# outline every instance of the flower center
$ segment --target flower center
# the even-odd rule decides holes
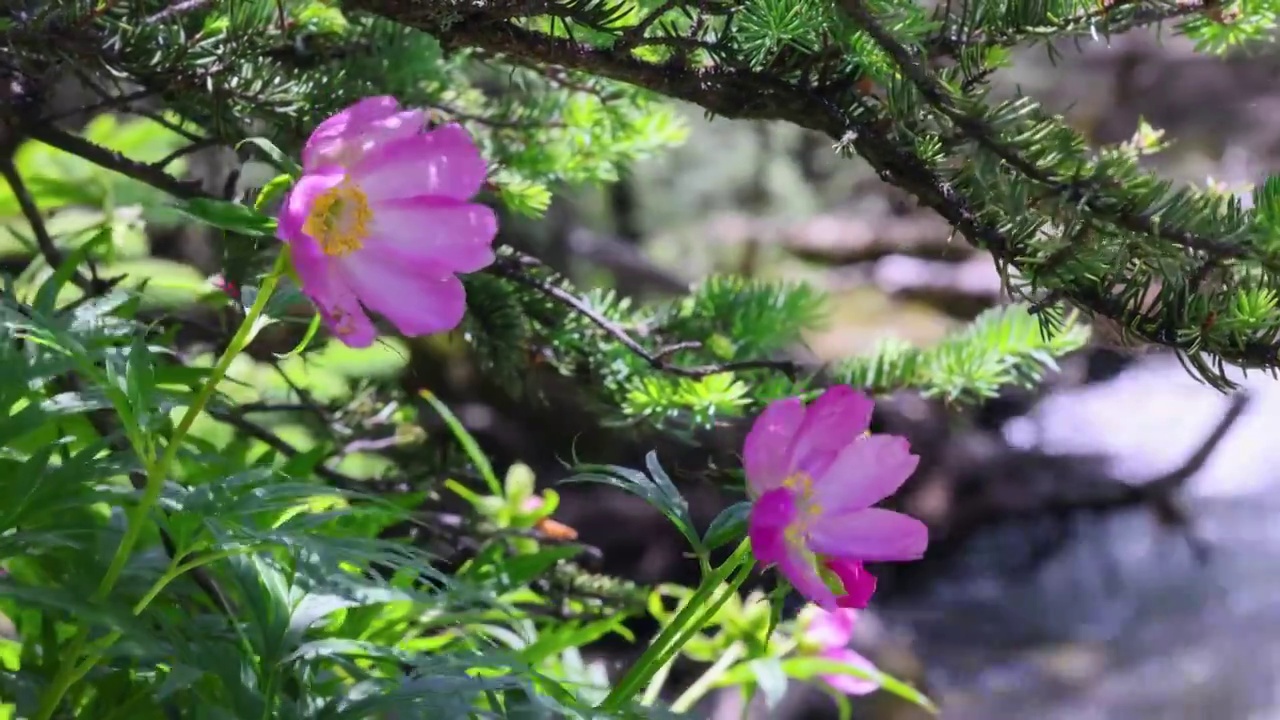
[[[345,180],[338,185],[320,194],[315,200],[303,228],[304,232],[317,240],[325,254],[334,257],[343,257],[361,248],[364,239],[368,237],[372,216],[367,197],[357,185]]]
[[[797,512],[794,519],[785,532],[788,541],[803,544],[808,535],[810,524],[824,512],[821,505],[814,501],[814,483],[812,478],[807,472],[794,472],[783,481],[782,486],[794,492]]]

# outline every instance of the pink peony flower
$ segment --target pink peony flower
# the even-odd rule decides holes
[[[492,244],[498,230],[493,209],[469,201],[486,181],[487,165],[468,133],[455,124],[422,133],[417,111],[397,112],[394,99],[372,97],[325,121],[315,131],[303,156],[307,169],[286,198],[279,215],[279,236],[291,246],[293,263],[304,292],[314,301],[329,329],[350,347],[368,347],[377,333],[365,310],[377,311],[408,337],[452,330],[465,314],[465,291],[456,274],[478,271],[494,261]]]
[[[848,386],[831,387],[807,408],[798,397],[772,402],[756,420],[745,442],[744,464],[749,492],[754,500],[749,519],[749,534],[754,555],[765,565],[775,565],[800,594],[830,612],[842,607],[865,607],[875,589],[875,578],[863,568],[862,562],[916,560],[923,556],[929,538],[923,522],[900,513],[871,507],[900,488],[919,463],[904,437],[868,433],[873,401]],[[843,588],[838,597],[831,586]]]
[[[874,675],[879,671],[869,660],[849,647],[852,636],[856,610],[844,608],[829,612],[815,606],[808,606],[801,614],[801,646],[818,657],[845,665],[864,669]],[[839,692],[849,695],[866,695],[876,690],[881,686],[878,681],[847,674],[825,674],[820,676],[824,682]]]
[[[304,170],[309,171],[326,165],[351,166],[376,145],[416,135],[422,130],[426,117],[422,110],[400,110],[397,100],[389,96],[375,96],[361,100],[322,122],[314,129],[303,150],[302,155]]]

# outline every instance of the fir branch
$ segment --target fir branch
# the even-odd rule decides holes
[[[792,379],[798,377],[800,369],[794,361],[760,359],[721,363],[690,367],[674,364],[669,358],[676,353],[696,347],[701,349],[701,342],[686,341],[652,351],[647,349],[624,329],[591,307],[578,296],[554,283],[535,276],[528,271],[529,258],[522,262],[502,257],[489,269],[493,274],[506,278],[530,288],[569,308],[586,319],[647,364],[651,369],[677,376],[696,379],[726,373],[756,370],[767,370],[781,373]]]
[[[1220,4],[1219,0],[1166,0],[1159,2],[1135,2],[1102,0],[1097,8],[1062,18],[1055,18],[1046,13],[1042,21],[1003,28],[974,27],[966,34],[955,32],[951,0],[940,10],[948,19],[948,29],[929,39],[925,44],[925,56],[933,60],[960,57],[964,52],[979,48],[1010,48],[1025,42],[1046,41],[1096,35],[1110,36],[1203,13]],[[962,0],[960,12],[965,13],[972,4],[982,0]],[[1027,5],[1029,12],[1039,6]]]
[[[931,105],[950,120],[981,147],[991,152],[1026,177],[1065,197],[1068,201],[1081,204],[1098,216],[1106,219],[1127,230],[1156,237],[1188,249],[1202,252],[1218,260],[1249,257],[1248,247],[1198,235],[1188,230],[1160,222],[1148,211],[1122,212],[1103,204],[1099,199],[1117,188],[1082,180],[1071,182],[1056,178],[997,139],[995,131],[980,120],[956,107],[946,91],[922,66],[910,50],[894,39],[879,23],[862,0],[839,0],[843,9],[894,61],[896,65]],[[1260,259],[1272,272],[1280,272],[1280,258],[1264,257]]]

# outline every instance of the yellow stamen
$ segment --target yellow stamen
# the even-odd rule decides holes
[[[368,237],[372,216],[367,197],[358,186],[344,179],[342,183],[322,193],[315,199],[310,213],[303,227],[304,232],[317,240],[326,256],[341,257],[349,254],[363,247],[363,240]]]
[[[814,485],[812,477],[806,472],[796,472],[786,478],[782,485],[796,493],[800,511],[799,515],[786,531],[786,536],[790,542],[799,542],[807,534],[810,523],[815,519],[823,514],[823,507],[818,503],[814,501]]]
[[[804,498],[808,497],[812,494],[813,486],[813,480],[806,472],[795,472],[786,478],[783,482],[783,486],[794,491]]]

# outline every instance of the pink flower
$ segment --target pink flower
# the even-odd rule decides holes
[[[478,271],[493,262],[497,219],[492,209],[469,201],[486,181],[487,165],[468,133],[455,124],[422,133],[417,111],[396,112],[394,99],[370,98],[320,124],[307,145],[305,173],[288,194],[279,215],[279,236],[291,246],[293,263],[304,292],[314,301],[330,330],[350,347],[368,347],[377,335],[365,309],[379,312],[406,336],[426,335],[454,329],[466,311],[465,291],[456,274]]]
[[[375,96],[363,99],[319,124],[313,131],[304,148],[302,155],[304,170],[309,171],[326,165],[351,166],[376,145],[415,135],[421,131],[427,118],[422,110],[400,110],[397,99],[389,96]]]
[[[236,284],[226,279],[225,275],[221,274],[215,274],[209,278],[210,284],[217,290],[223,293],[233,300],[239,302],[241,298],[240,289]]]
[[[775,565],[800,594],[830,612],[842,607],[865,607],[875,589],[875,579],[863,567],[862,562],[916,560],[923,556],[929,538],[924,523],[901,513],[870,507],[897,491],[919,464],[904,437],[868,434],[873,401],[848,386],[831,387],[807,408],[798,397],[772,402],[756,420],[745,442],[744,464],[749,492],[754,499],[748,523],[753,552],[761,563]],[[838,597],[832,586],[842,589]]]
[[[844,608],[829,612],[810,605],[801,614],[801,645],[817,657],[844,665],[863,669],[873,676],[878,675],[878,670],[869,660],[849,647],[852,636],[856,610]],[[880,688],[880,682],[848,674],[825,674],[820,676],[823,681],[837,691],[849,695],[866,695]]]

